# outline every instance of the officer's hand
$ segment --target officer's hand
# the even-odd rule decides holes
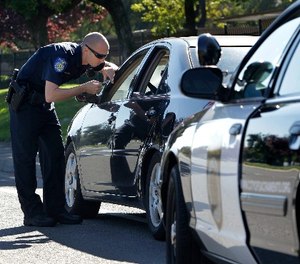
[[[83,84],[82,85],[84,89],[84,92],[91,94],[98,94],[102,89],[102,83],[96,80],[92,80],[90,81],[89,81]]]
[[[101,71],[102,75],[103,73],[104,80],[105,80],[109,79],[111,82],[112,84],[114,81],[115,71],[119,70],[118,69],[118,66],[115,64],[111,62],[105,62],[105,66]]]

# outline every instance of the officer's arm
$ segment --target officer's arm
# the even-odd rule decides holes
[[[101,89],[101,83],[96,80],[92,80],[90,81],[74,87],[73,88],[65,89],[60,88],[58,85],[52,82],[48,81],[46,81],[45,90],[45,99],[47,103],[61,101],[76,96],[82,93],[97,94]]]

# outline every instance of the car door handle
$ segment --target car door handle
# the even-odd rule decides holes
[[[300,132],[300,121],[296,121],[291,127],[289,131],[290,135],[289,140],[289,148],[292,150],[298,150],[300,146],[300,136],[299,138]]]
[[[230,135],[236,136],[236,135],[240,134],[242,128],[242,124],[237,123],[237,124],[232,125],[229,131]]]
[[[116,120],[116,116],[112,113],[108,119],[108,124],[110,125]]]

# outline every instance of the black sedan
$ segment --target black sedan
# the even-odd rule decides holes
[[[184,93],[193,97],[213,100],[210,106],[184,120],[183,124],[175,129],[170,136],[162,158],[161,175],[163,197],[163,204],[166,215],[166,234],[168,263],[283,263],[300,263],[300,187],[299,183],[300,167],[300,78],[299,70],[300,52],[300,1],[297,1],[281,14],[265,32],[243,60],[226,89],[222,86],[222,73],[218,68],[205,67],[189,70],[183,75],[181,86]],[[208,89],[196,89],[204,86]]]
[[[105,85],[100,96],[96,98],[85,97],[88,102],[74,117],[69,127],[66,143],[66,161],[65,190],[66,204],[69,211],[80,214],[85,217],[94,217],[98,214],[99,206],[102,201],[134,206],[145,209],[150,229],[156,239],[160,239],[164,237],[163,215],[159,190],[159,180],[158,175],[161,156],[167,138],[175,126],[186,117],[204,107],[209,101],[190,98],[184,95],[179,89],[179,85],[182,74],[188,69],[199,67],[197,52],[197,37],[171,38],[154,41],[140,48],[129,57],[116,73],[114,83],[109,83]],[[222,54],[219,65],[228,79],[246,53],[256,41],[258,37],[242,36],[216,36],[222,48]]]

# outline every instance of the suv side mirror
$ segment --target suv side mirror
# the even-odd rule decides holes
[[[216,100],[220,99],[219,96],[219,92],[223,87],[222,85],[223,75],[221,70],[215,67],[201,67],[187,70],[183,75],[181,81],[181,88],[182,92],[188,96],[193,97],[204,99]]]

